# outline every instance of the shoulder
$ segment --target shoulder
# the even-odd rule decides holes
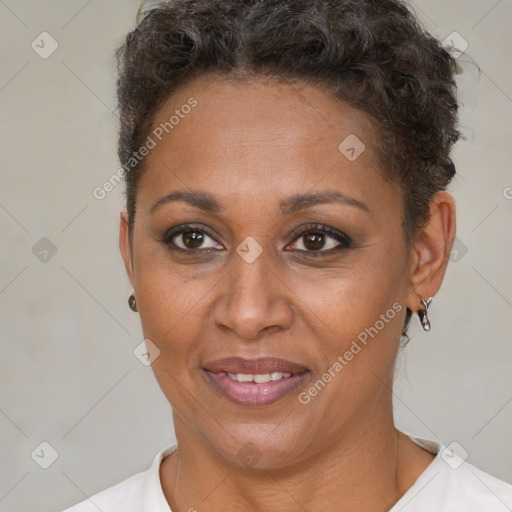
[[[409,436],[415,442],[435,455],[435,458],[413,485],[392,508],[390,512],[446,512],[500,512],[512,509],[512,485],[480,469],[467,461],[467,455],[463,458],[459,457],[453,449],[437,442]]]
[[[104,512],[139,512],[143,510],[150,510],[166,512],[170,512],[169,508],[162,490],[159,472],[162,460],[178,448],[176,442],[157,453],[150,468],[136,474],[117,484],[90,497],[63,511],[68,512]]]
[[[493,476],[466,462],[458,467],[452,467],[445,461],[440,453],[415,483],[392,508],[390,512],[453,512],[501,512],[512,509],[512,485]]]
[[[482,511],[500,511],[512,508],[512,485],[476,467],[472,464],[465,462],[459,469],[455,470],[452,469],[450,474],[451,486],[453,490],[453,497],[464,498],[458,506],[457,510]],[[474,508],[464,508],[465,502]]]
[[[100,510],[103,512],[125,512],[138,511],[142,509],[142,491],[145,479],[148,472],[144,471],[137,474],[97,494],[88,498],[62,512],[96,512]]]

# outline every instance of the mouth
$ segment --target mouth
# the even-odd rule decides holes
[[[309,378],[310,370],[301,365],[277,358],[246,359],[234,357],[215,361],[206,365],[203,369],[209,383],[215,391],[236,404],[253,406],[260,405],[269,405],[295,392]]]

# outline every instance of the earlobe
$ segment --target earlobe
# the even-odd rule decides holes
[[[411,275],[410,289],[407,299],[407,306],[414,312],[424,309],[421,299],[435,296],[441,286],[448,263],[455,235],[456,227],[455,202],[452,196],[447,191],[440,191],[432,199],[430,205],[430,214],[426,225],[414,242]]]
[[[129,230],[128,218],[128,214],[126,210],[120,211],[119,247],[125,266],[126,271],[131,284],[133,285],[133,266],[131,248]]]

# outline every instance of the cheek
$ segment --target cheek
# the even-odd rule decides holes
[[[311,271],[307,274],[297,275],[290,285],[297,297],[301,297],[301,301],[304,305],[304,314],[308,316],[316,316],[319,322],[325,326],[325,334],[328,339],[340,339],[340,343],[353,339],[366,328],[371,326],[397,302],[403,301],[403,268],[401,262],[402,255],[392,252],[377,251],[373,249],[354,255],[353,261],[343,267],[326,271]],[[393,309],[393,318],[396,316]]]
[[[147,328],[162,334],[180,324],[193,309],[200,304],[202,297],[206,294],[211,273],[204,270],[206,266],[189,264],[178,264],[172,260],[171,255],[167,248],[154,242],[144,233],[139,237],[140,241],[136,249],[134,284],[139,311],[143,323]]]
[[[144,338],[152,340],[160,351],[159,357],[152,363],[152,370],[161,389],[167,399],[177,411],[186,411],[190,405],[190,396],[198,396],[195,390],[197,384],[194,380],[196,374],[193,362],[199,358],[197,340],[201,338],[201,331],[206,321],[203,312],[205,303],[208,299],[208,290],[212,288],[214,281],[208,286],[209,278],[191,279],[183,276],[179,271],[179,266],[168,264],[161,265],[154,261],[139,270],[137,286],[137,300]]]
[[[321,354],[321,368],[302,397],[314,412],[313,416],[326,425],[332,425],[325,430],[335,435],[341,418],[354,418],[390,385],[405,309],[401,295],[399,278],[403,271],[401,265],[401,254],[391,252],[377,257],[361,257],[359,263],[315,279],[302,279],[296,283],[295,293],[300,288],[304,303],[302,314],[316,331],[312,336],[316,341],[316,353]],[[325,379],[329,382],[325,387],[317,381]]]
[[[185,275],[183,266],[172,263],[169,259],[161,256],[153,257],[140,258],[136,271],[135,287],[138,308],[141,320],[144,337],[153,341],[159,348],[167,366],[175,366],[180,359],[180,371],[186,366],[182,363],[186,352],[194,347],[194,339],[198,339],[198,331],[204,323],[204,319],[199,320],[199,316],[209,298],[209,290],[216,284],[211,275],[205,274],[201,277],[191,278],[190,269]]]

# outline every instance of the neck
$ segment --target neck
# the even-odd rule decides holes
[[[335,442],[310,456],[286,467],[271,470],[238,467],[227,463],[214,452],[212,448],[186,428],[179,416],[175,415],[175,426],[179,450],[164,460],[161,470],[161,479],[164,492],[173,512],[193,511],[212,512],[221,509],[226,512],[248,510],[257,512],[276,509],[286,512],[295,512],[299,510],[329,510],[346,511],[353,510],[384,511],[389,510],[411,485],[432,460],[433,456],[424,451],[394,428],[392,419],[360,422]]]

